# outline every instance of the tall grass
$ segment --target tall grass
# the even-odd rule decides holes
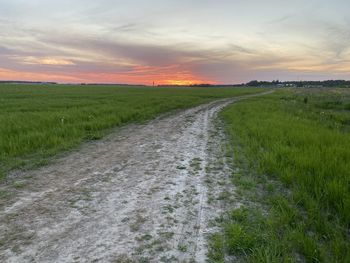
[[[217,99],[258,92],[256,89],[214,88],[157,88],[135,87],[91,86],[45,85],[27,85],[1,84],[0,89],[0,178],[12,169],[34,166],[44,163],[50,157],[62,151],[70,149],[78,145],[85,140],[92,140],[101,138],[110,129],[130,122],[143,121],[152,118],[159,114],[178,109],[182,109]]]
[[[252,177],[258,185],[249,191],[262,191],[254,202],[262,205],[248,206],[231,213],[225,224],[225,241],[220,248],[231,254],[239,254],[242,261],[261,262],[350,262],[350,239],[349,235],[350,219],[350,136],[349,132],[350,114],[348,107],[350,100],[350,92],[346,90],[301,90],[284,92],[240,102],[227,108],[222,115],[226,121],[232,144],[241,151],[236,152],[235,165],[248,161],[248,171],[245,175]],[[282,188],[277,188],[278,182],[282,183]],[[267,175],[267,182],[261,179]],[[234,180],[237,175],[232,175]]]

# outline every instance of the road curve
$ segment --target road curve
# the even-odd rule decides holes
[[[101,140],[83,145],[80,149],[57,160],[52,164],[26,173],[15,179],[25,186],[13,193],[13,197],[0,205],[0,262],[205,262],[207,252],[206,243],[207,234],[217,230],[209,222],[221,212],[221,205],[217,198],[230,174],[230,167],[223,162],[225,154],[221,146],[224,141],[224,135],[216,116],[222,108],[235,101],[251,97],[251,95],[234,99],[217,101],[186,110],[171,116],[158,118],[142,125],[130,125],[123,128]],[[3,184],[0,189],[8,191],[15,191]]]

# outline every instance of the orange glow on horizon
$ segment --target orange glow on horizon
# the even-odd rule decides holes
[[[199,80],[191,80],[181,79],[175,80],[177,79],[173,79],[171,80],[166,80],[162,82],[160,82],[160,85],[171,85],[186,86],[200,84],[204,84],[204,83],[208,84],[208,82]],[[213,84],[213,82],[210,82],[210,84]]]
[[[125,72],[107,73],[103,73],[87,72],[83,73],[79,72],[52,72],[48,73],[28,72],[24,72],[0,68],[0,80],[34,81],[68,83],[99,83],[124,84],[165,85],[174,85],[185,86],[197,84],[217,84],[217,82],[198,76],[188,70],[183,70],[177,65],[172,65],[167,67],[135,66],[130,70]]]

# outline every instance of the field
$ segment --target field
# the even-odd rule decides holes
[[[9,120],[9,115],[3,115],[5,120],[12,121],[18,125],[27,125],[26,129],[12,128],[18,139],[26,136],[26,131],[32,131],[33,137],[27,137],[28,143],[37,142],[29,150],[39,150],[36,157],[28,160],[38,164],[47,158],[41,149],[51,149],[50,155],[65,149],[73,149],[50,159],[46,165],[13,171],[0,185],[0,262],[7,262],[177,262],[204,262],[207,254],[207,233],[212,232],[211,220],[221,213],[222,201],[218,198],[229,179],[222,160],[221,142],[224,138],[222,126],[216,127],[217,114],[230,103],[235,103],[240,99],[248,99],[252,96],[262,96],[262,93],[221,100],[223,98],[261,91],[256,89],[194,89],[178,88],[172,89],[58,86],[40,87],[10,87],[7,92],[8,111],[13,113],[13,118]],[[14,140],[19,151],[26,146],[26,140]],[[128,122],[135,122],[116,129],[110,129]],[[164,116],[145,121],[160,114]],[[210,203],[205,200],[212,196]],[[86,142],[74,149],[82,141]],[[23,108],[31,109],[27,113]]]
[[[5,176],[7,172],[16,168],[29,168],[44,164],[48,161],[49,157],[66,150],[72,149],[84,141],[99,139],[113,128],[132,122],[144,121],[166,112],[190,107],[217,99],[231,97],[256,92],[256,89],[243,89],[221,88],[215,90],[206,88],[193,88],[189,89],[177,88],[118,87],[106,86],[80,86],[58,85],[9,85],[1,84],[0,89],[0,178]]]
[[[0,262],[50,261],[63,262],[67,259],[126,262],[204,262],[208,255],[210,262],[350,262],[350,89],[340,88],[277,89],[273,92],[266,89],[248,88],[168,88],[54,85],[0,85],[0,171],[2,175],[0,186],[0,221],[4,222],[4,227],[0,229]],[[18,171],[4,180],[6,174]]]
[[[239,262],[350,262],[350,242],[349,238],[350,212],[350,89],[299,89],[298,90],[280,91],[270,95],[234,104],[223,111],[222,117],[225,121],[230,138],[228,153],[234,166],[239,168],[232,175],[233,184],[238,188],[235,194],[236,198],[242,204],[240,208],[230,212],[222,220],[223,233],[214,235],[211,240],[211,257],[214,262],[223,262],[226,254],[236,256]]]

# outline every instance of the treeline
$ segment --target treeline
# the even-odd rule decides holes
[[[53,85],[58,83],[55,82],[48,82],[32,81],[4,81],[0,80],[0,84],[51,84]]]
[[[262,81],[254,80],[249,82],[240,84],[209,84],[205,83],[201,84],[193,84],[188,86],[193,87],[233,87],[231,86],[238,87],[242,87],[246,86],[251,87],[349,87],[350,89],[350,81],[344,80],[336,80],[314,81],[281,81],[277,80],[269,81]],[[180,85],[165,85],[169,87],[179,86]],[[166,87],[163,85],[159,85],[164,87]]]
[[[278,80],[271,81],[260,81],[254,80],[244,84],[247,86],[255,87],[268,86],[284,86],[305,87],[350,87],[350,81],[342,80],[336,80],[316,81],[286,81],[282,82]]]

